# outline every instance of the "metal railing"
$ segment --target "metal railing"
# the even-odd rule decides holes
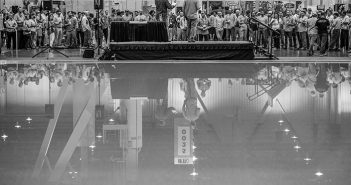
[[[273,33],[278,36],[280,36],[280,32],[277,31],[273,29],[268,25],[263,23],[259,20],[253,17],[249,17],[248,21],[249,25],[250,26],[254,24],[258,27],[257,28],[256,30],[252,30],[251,41],[254,45],[254,46],[256,53],[258,53],[267,57],[270,59],[278,59],[273,53]],[[266,36],[265,34],[260,31],[268,31],[268,37],[266,42],[267,47],[264,47],[260,46],[263,39],[260,37],[262,37]],[[263,27],[262,26],[267,30],[260,30],[259,26]],[[267,40],[270,39],[269,41]]]

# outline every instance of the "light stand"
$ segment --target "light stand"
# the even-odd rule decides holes
[[[49,34],[48,35],[49,39],[49,43],[48,44],[43,50],[32,56],[32,58],[34,58],[38,56],[39,54],[43,53],[48,50],[48,55],[47,59],[49,59],[49,54],[52,50],[55,51],[60,54],[66,57],[67,58],[69,58],[69,56],[68,56],[60,51],[59,51],[50,45],[51,39]],[[47,20],[47,33],[49,33],[50,28],[50,11],[48,11]],[[53,8],[53,0],[50,0],[51,8],[52,10]]]

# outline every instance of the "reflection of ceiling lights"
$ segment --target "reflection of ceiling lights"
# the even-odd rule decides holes
[[[287,128],[283,130],[285,131],[283,132],[289,133],[291,131]]]
[[[97,137],[95,138],[99,138],[99,139],[103,137],[101,134],[99,134],[95,136]]]
[[[110,118],[112,119],[109,119],[109,122],[114,122],[114,119]]]
[[[305,160],[303,161],[307,161],[306,162],[313,160],[311,158],[307,157],[303,159]]]
[[[3,134],[1,137],[4,141],[9,137],[4,133]]]
[[[96,146],[93,144],[88,147],[91,148],[93,150]]]
[[[298,145],[297,145],[293,147],[295,148],[293,149],[296,149],[297,151],[302,148]]]
[[[28,122],[32,121],[32,119],[33,118],[29,117],[26,119]]]
[[[197,176],[198,174],[195,170],[194,168],[193,171],[190,175],[193,176]]]
[[[20,126],[19,122],[16,122],[16,125],[14,127],[18,129],[21,128],[21,124]]]
[[[294,135],[294,136],[291,137],[291,139],[297,139],[298,137]]]
[[[284,120],[280,120],[277,122],[281,123],[284,123]]]
[[[319,177],[325,175],[321,172],[319,171],[314,174]]]

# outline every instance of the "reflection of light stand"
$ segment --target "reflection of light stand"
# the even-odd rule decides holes
[[[44,53],[47,49],[48,51],[48,55],[47,59],[49,58],[49,54],[51,51],[51,50],[55,51],[60,54],[68,58],[70,57],[68,56],[60,51],[59,51],[50,45],[51,41],[51,38],[49,33],[50,29],[50,11],[48,11],[47,20],[47,26],[48,24],[47,29],[48,36],[49,40],[48,38],[49,43],[48,44],[44,49],[33,56],[31,57],[33,58],[37,57],[39,54]],[[53,0],[50,0],[51,8],[52,10],[53,6]]]

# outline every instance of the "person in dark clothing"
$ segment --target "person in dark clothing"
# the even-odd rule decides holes
[[[325,14],[326,13],[322,12],[320,18],[319,17],[316,23],[316,26],[318,30],[318,33],[320,40],[321,43],[320,56],[326,56],[327,45],[328,35],[328,31],[330,24],[329,20],[327,18],[326,20]]]
[[[157,21],[167,21],[168,17],[167,19],[167,9],[172,9],[176,6],[171,5],[168,0],[155,0],[156,10],[156,17]]]

